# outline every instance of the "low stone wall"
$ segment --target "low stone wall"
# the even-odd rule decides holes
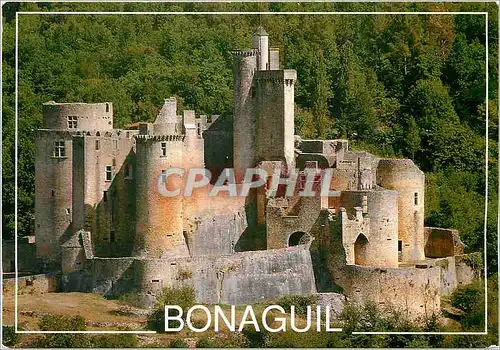
[[[36,274],[38,275],[33,275],[18,277],[18,288],[19,294],[24,294],[25,292],[34,293],[43,293],[56,292],[58,288],[57,278],[55,275],[43,274]],[[3,279],[3,292],[11,291],[15,290],[15,283],[16,279],[14,276],[13,278]]]
[[[374,302],[380,307],[407,313],[407,315],[413,318],[424,316],[429,316],[440,311],[440,269],[431,267],[426,269],[410,268],[378,268],[366,267],[355,265],[347,265],[342,268],[342,276],[336,281],[342,286],[344,294],[354,302],[357,303]]]

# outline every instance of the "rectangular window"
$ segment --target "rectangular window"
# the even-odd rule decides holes
[[[107,165],[105,171],[105,177],[106,181],[111,181],[112,179],[112,167],[111,165]]]
[[[161,142],[161,156],[163,157],[167,156],[167,143],[165,142]]]
[[[162,170],[161,177],[161,181],[164,185],[166,182],[166,170]]]
[[[115,234],[115,230],[111,230],[110,233],[110,242],[115,242],[115,237],[116,239]]]
[[[398,240],[398,252],[401,252],[402,250],[402,240]]]
[[[116,160],[114,157],[112,160],[112,166],[116,166]]]
[[[108,193],[109,192],[105,191],[103,193],[103,201],[105,204],[108,200]]]
[[[95,140],[95,150],[99,150],[100,148],[100,140]]]
[[[53,152],[54,157],[64,157],[66,156],[65,149],[65,142],[63,141],[55,141],[54,146],[54,154]]]
[[[75,116],[69,116],[67,117],[68,123],[68,128],[71,129],[76,129],[78,127],[77,124],[77,117]]]
[[[132,179],[133,177],[132,173],[133,167],[132,169],[132,164],[128,164],[125,166],[124,173],[124,177],[127,179]]]
[[[414,194],[414,204],[417,205],[418,205],[418,194],[416,191]]]

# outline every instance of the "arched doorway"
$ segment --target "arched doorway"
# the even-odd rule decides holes
[[[288,246],[296,246],[298,245],[307,243],[309,239],[309,235],[307,233],[300,231],[298,231],[291,234],[288,239]]]
[[[364,234],[360,233],[357,238],[354,244],[354,248],[355,262],[356,265],[368,265],[367,262],[367,250],[368,240]]]

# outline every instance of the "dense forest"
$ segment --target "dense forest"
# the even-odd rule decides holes
[[[461,14],[411,15],[292,15],[288,14],[168,15],[19,15],[19,80],[18,235],[28,234],[34,209],[34,133],[42,124],[42,103],[52,100],[59,102],[114,102],[115,127],[122,127],[131,122],[153,120],[166,97],[177,96],[182,108],[194,109],[199,113],[232,115],[233,101],[231,50],[250,47],[252,30],[261,22],[269,33],[271,45],[280,48],[282,66],[297,70],[296,101],[296,133],[307,138],[348,138],[354,148],[365,149],[380,156],[411,157],[426,173],[426,225],[457,228],[469,251],[483,251],[485,225],[488,236],[488,265],[490,273],[497,269],[498,133],[497,91],[498,83],[497,9],[495,4],[437,3],[378,4],[374,3],[263,3],[203,4],[185,3],[119,3],[97,4],[71,3],[7,3],[3,9],[3,160],[3,238],[12,238],[14,234],[15,12],[18,11],[392,11],[405,12],[428,11],[489,11],[488,23],[484,15]],[[489,122],[486,126],[486,52],[489,56]],[[488,216],[485,224],[486,154],[487,143],[489,173]],[[489,33],[489,47],[486,51],[486,27]]]

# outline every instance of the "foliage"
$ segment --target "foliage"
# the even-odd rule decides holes
[[[21,336],[21,334],[15,332],[15,327],[13,326],[8,326],[4,325],[3,327],[2,325],[2,332],[3,344],[9,346],[13,346],[20,342]]]
[[[188,346],[186,342],[184,340],[180,339],[174,339],[169,343],[168,348],[188,348]]]
[[[79,333],[74,334],[62,333],[58,333],[54,334],[44,334],[37,342],[36,347],[51,348],[82,348],[91,346],[91,339],[88,335]],[[41,331],[86,331],[85,319],[81,316],[47,315],[42,317],[39,323],[39,327]]]
[[[311,310],[313,310],[313,306],[316,302],[316,296],[287,295],[285,295],[276,301],[276,305],[282,306],[287,313],[291,313],[291,305],[295,306],[295,314],[303,316],[307,315],[307,306],[311,306]]]
[[[149,328],[158,332],[164,332],[165,328],[165,305],[176,305],[182,308],[183,312],[182,318],[185,318],[188,309],[195,304],[195,293],[193,287],[189,286],[183,286],[185,287],[177,288],[167,287],[163,289],[162,293],[158,296],[154,310],[150,315],[148,319],[148,326]],[[171,328],[177,327],[178,326],[177,322],[172,320]]]
[[[445,347],[452,347],[485,348],[498,343],[498,276],[495,274],[488,279],[487,292],[488,303],[487,305],[488,311],[485,315],[485,286],[483,281],[477,281],[471,285],[459,287],[451,296],[450,300],[452,305],[464,311],[464,315],[459,318],[461,327],[460,332],[485,332],[485,322],[487,316],[487,334],[482,336],[476,335],[464,335],[451,337],[446,340]]]
[[[94,335],[91,340],[91,347],[96,348],[138,348],[138,342],[136,334],[107,334],[105,335]]]

